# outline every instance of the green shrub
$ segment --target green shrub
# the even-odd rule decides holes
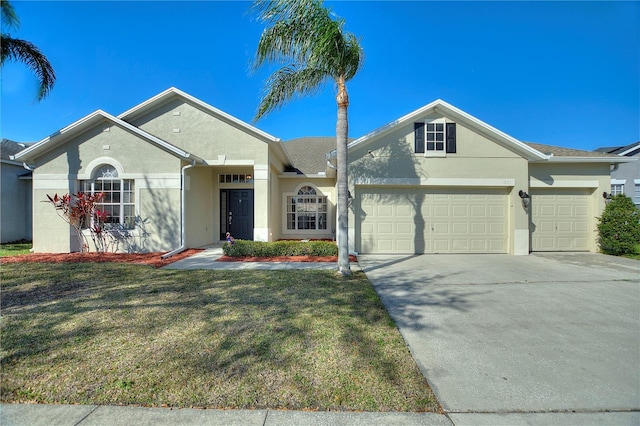
[[[630,198],[621,194],[613,197],[606,207],[598,222],[599,242],[601,251],[606,254],[616,255],[633,254],[637,245],[640,243],[640,212],[635,206]]]
[[[236,240],[233,245],[226,243],[223,244],[223,251],[225,255],[233,257],[240,257],[244,256],[259,257],[294,256],[337,256],[338,252],[337,246],[335,242],[325,241],[308,241],[310,242],[293,241],[259,242],[242,240]]]

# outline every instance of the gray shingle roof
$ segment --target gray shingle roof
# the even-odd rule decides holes
[[[314,175],[322,172],[326,172],[326,154],[336,148],[336,137],[303,137],[283,142],[283,144],[292,161],[294,167],[304,174]]]
[[[607,157],[612,157],[612,155],[608,153],[599,152],[595,151],[588,151],[573,149],[541,144],[536,143],[524,142],[529,146],[545,154],[552,154],[557,157],[600,157],[598,158]]]
[[[0,159],[5,160],[10,160],[10,156],[16,154],[26,148],[26,145],[21,143],[15,142],[7,139],[3,139],[0,143]]]

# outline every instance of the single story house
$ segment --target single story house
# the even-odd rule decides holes
[[[611,172],[611,187],[610,191],[611,195],[615,195],[622,194],[626,195],[632,199],[636,207],[640,208],[640,161],[636,161],[615,165]],[[637,159],[640,158],[640,141],[624,146],[604,147],[596,149],[595,151],[609,154],[613,154]]]
[[[303,138],[285,142],[173,87],[117,116],[98,110],[75,122],[12,157],[33,170],[33,200],[44,201],[48,195],[102,190],[106,195],[103,207],[128,238],[122,250],[171,251],[220,242],[228,231],[237,239],[272,241],[280,239],[334,239],[336,234],[336,163],[334,138]],[[498,253],[527,254],[531,251],[596,251],[596,221],[605,204],[602,193],[609,190],[609,165],[627,161],[621,156],[523,143],[439,99],[349,143],[350,214],[349,241],[351,251],[369,253]],[[77,237],[48,203],[34,202],[33,237],[35,252],[66,252],[79,250]]]
[[[11,160],[12,156],[25,149],[26,145],[3,138],[0,144],[0,193],[1,197],[0,204],[0,238],[2,243],[26,240],[31,240],[32,236],[32,175],[30,171],[25,169],[22,162]]]

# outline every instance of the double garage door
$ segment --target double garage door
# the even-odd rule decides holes
[[[507,189],[493,188],[472,189],[466,188],[444,188],[438,189],[406,188],[363,187],[358,189],[358,200],[356,204],[356,233],[360,236],[358,251],[365,253],[508,253],[508,202]]]

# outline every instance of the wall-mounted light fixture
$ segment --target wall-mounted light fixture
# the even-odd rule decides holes
[[[530,202],[530,195],[526,192],[522,190],[521,189],[518,193],[519,197],[521,198],[523,207],[527,208],[529,206]]]
[[[611,201],[612,197],[611,193],[607,193],[606,191],[602,193],[602,195],[605,201],[605,204],[607,204]]]

